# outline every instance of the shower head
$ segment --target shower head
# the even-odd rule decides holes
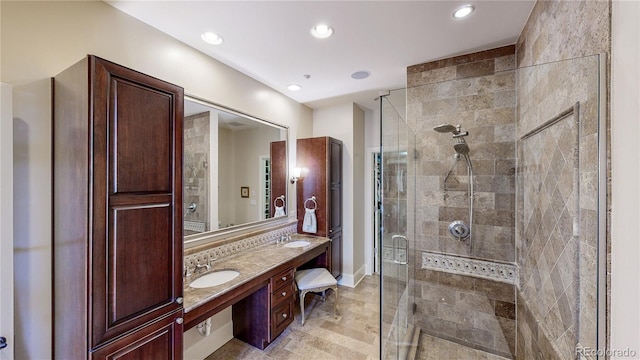
[[[460,133],[459,132],[458,128],[452,125],[448,124],[442,124],[435,127],[434,128],[435,131],[442,133],[446,133],[450,132],[454,134]]]
[[[457,153],[463,155],[468,155],[469,151],[469,148],[467,144],[465,143],[456,143],[458,144],[454,144],[454,149],[456,152]]]

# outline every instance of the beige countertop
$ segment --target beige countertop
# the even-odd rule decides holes
[[[196,308],[217,298],[287,262],[292,260],[305,253],[330,242],[329,238],[302,234],[292,234],[292,241],[305,240],[310,242],[308,246],[296,248],[287,248],[282,244],[271,243],[253,248],[241,253],[213,261],[210,270],[206,272],[195,274],[185,279],[184,284],[184,312],[188,313]],[[234,279],[221,285],[205,288],[193,288],[189,286],[190,282],[203,275],[220,270],[236,270],[241,274]]]

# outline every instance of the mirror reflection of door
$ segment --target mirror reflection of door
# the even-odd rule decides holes
[[[271,200],[271,196],[270,192],[271,188],[270,182],[271,168],[271,163],[269,155],[262,155],[259,160],[260,166],[260,197],[259,195],[260,205],[259,203],[260,208],[263,213],[262,219],[266,219],[270,218],[272,213],[270,204]]]
[[[271,172],[270,192],[271,196],[269,207],[270,208],[269,213],[270,217],[283,216],[287,211],[286,206],[287,174],[287,148],[286,141],[275,141],[270,144]]]

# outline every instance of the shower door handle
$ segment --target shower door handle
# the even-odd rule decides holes
[[[406,236],[402,235],[393,235],[392,237],[393,255],[393,259],[394,263],[401,265],[407,265],[407,255],[408,239]],[[404,240],[405,242],[405,256],[404,261],[398,260],[397,256],[397,252],[399,249],[399,245],[398,245],[400,240]]]

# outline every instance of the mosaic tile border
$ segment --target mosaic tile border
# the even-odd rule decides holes
[[[210,260],[214,260],[224,258],[256,247],[274,242],[282,236],[294,233],[297,231],[297,223],[293,223],[293,224],[239,240],[217,246],[189,255],[185,256],[184,261],[184,265],[192,268],[197,264],[205,264]]]
[[[183,226],[184,230],[203,232],[205,231],[205,222],[192,220],[184,220],[183,222]]]
[[[455,274],[472,276],[505,283],[513,285],[517,285],[518,279],[517,267],[512,264],[499,263],[488,261],[471,259],[448,255],[426,252],[422,252],[422,269],[435,270]]]

